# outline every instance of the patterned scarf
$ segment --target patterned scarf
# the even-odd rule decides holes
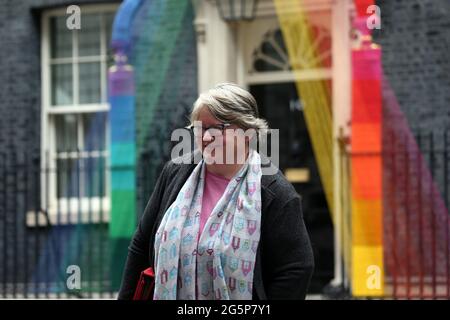
[[[155,238],[155,287],[154,300],[191,300],[195,299],[204,300],[252,299],[252,288],[256,253],[260,237],[261,207],[261,158],[255,150],[250,150],[248,160],[239,171],[230,181],[224,193],[215,206],[208,219],[197,244],[200,222],[200,216],[206,166],[203,160],[197,165],[183,186],[175,201],[166,211]]]

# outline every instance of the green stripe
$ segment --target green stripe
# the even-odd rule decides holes
[[[131,238],[135,230],[136,226],[135,198],[136,194],[135,190],[111,190],[111,216],[109,233],[111,237],[116,238],[122,237],[125,238]]]

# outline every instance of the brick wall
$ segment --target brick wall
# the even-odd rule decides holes
[[[427,168],[440,192],[444,201],[450,201],[450,194],[445,194],[450,182],[447,169],[449,164],[448,155],[444,153],[445,147],[448,153],[450,145],[445,146],[445,134],[450,142],[450,2],[446,0],[380,0],[375,3],[380,6],[382,23],[381,30],[374,30],[374,40],[382,46],[382,58],[383,70],[398,101],[401,111],[406,119],[427,164]],[[394,126],[398,132],[403,132],[401,123],[394,115],[395,108],[386,103],[384,107],[385,117],[385,127]],[[397,138],[406,141],[405,134]],[[389,138],[385,137],[385,142],[390,144]]]
[[[436,130],[450,127],[450,24],[450,2],[446,0],[379,0],[375,2],[381,9],[381,17],[382,25],[381,30],[374,30],[374,40],[381,45],[383,50],[383,69],[397,97],[402,110],[414,132],[420,130]]]
[[[2,289],[0,294],[23,293],[23,283],[39,279],[45,279],[50,282],[59,281],[62,286],[66,277],[65,266],[72,263],[84,263],[76,243],[86,236],[87,229],[81,229],[74,226],[43,228],[27,228],[25,222],[26,212],[32,208],[39,208],[39,174],[35,169],[39,167],[41,126],[41,97],[40,16],[41,10],[76,4],[120,2],[118,1],[101,1],[84,0],[80,1],[44,0],[2,0],[0,4],[0,92],[0,250],[0,282]],[[94,226],[89,234],[99,237],[105,233],[101,226]],[[71,247],[57,247],[61,241],[67,241]],[[28,292],[41,289],[30,286]],[[14,288],[12,282],[19,283],[18,287]],[[63,250],[71,252],[66,254]],[[5,282],[10,284],[5,286]]]
[[[0,80],[2,84],[0,88],[0,136],[0,152],[5,150],[7,145],[14,145],[16,149],[25,150],[37,156],[39,155],[40,134],[40,123],[41,119],[40,108],[41,97],[40,74],[40,9],[51,8],[76,4],[119,2],[121,1],[87,0],[76,1],[58,0],[2,0],[0,4],[0,36],[1,42],[0,63]]]
[[[108,246],[102,245],[85,251],[88,241],[94,240],[98,243],[107,243],[107,226],[97,225],[89,228],[72,226],[41,228],[26,228],[25,223],[25,214],[27,209],[39,207],[39,191],[38,175],[27,168],[33,163],[38,168],[40,155],[41,115],[40,16],[42,10],[75,4],[79,5],[93,3],[109,3],[121,1],[85,0],[81,1],[53,0],[2,0],[0,4],[0,37],[1,41],[0,60],[0,158],[0,268],[0,286],[6,282],[22,283],[36,279],[58,282],[63,286],[66,276],[65,266],[71,264],[89,265],[89,259],[102,258],[101,253],[108,255]],[[197,81],[196,46],[194,30],[192,24],[194,12],[192,7],[183,15],[182,24],[164,76],[160,79],[161,83],[154,109],[154,121],[148,124],[150,128],[139,155],[150,155],[147,160],[138,162],[138,214],[140,214],[149,196],[160,167],[170,157],[170,133],[176,127],[185,125],[185,117],[197,94]],[[108,266],[118,264],[126,254],[126,245],[120,257],[110,256],[111,262],[104,261],[101,265],[91,265],[97,275],[102,274],[105,281],[110,279]],[[171,32],[175,26],[171,19],[166,19],[158,37],[164,42],[164,32]],[[156,89],[140,85],[137,93]],[[169,3],[169,10],[177,10],[177,0]],[[14,287],[8,285],[0,294],[13,292]],[[135,30],[144,38],[149,30]],[[13,148],[19,155],[19,160],[10,152]],[[117,289],[117,278],[110,289]],[[67,243],[69,247],[61,247],[60,243]],[[28,291],[33,292],[36,288],[32,285]],[[8,155],[7,162],[2,158],[4,154]],[[24,287],[17,287],[16,291],[21,292]],[[142,118],[142,114],[137,113],[136,118]],[[141,49],[146,50],[145,45]],[[164,52],[158,54],[170,54]]]

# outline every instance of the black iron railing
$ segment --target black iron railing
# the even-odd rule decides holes
[[[111,278],[112,270],[118,267],[111,253],[111,243],[108,232],[109,206],[107,181],[110,169],[105,165],[105,157],[95,153],[74,152],[66,157],[67,161],[48,161],[43,165],[39,158],[30,158],[27,153],[10,150],[0,155],[0,298],[63,298],[72,297],[95,298],[114,298],[118,288]]]
[[[382,199],[383,221],[384,293],[385,298],[404,299],[450,299],[450,222],[449,209],[450,195],[449,191],[450,181],[449,165],[450,159],[450,130],[423,131],[417,130],[416,134],[396,128],[383,130],[382,158]],[[339,198],[341,210],[341,218],[338,225],[340,236],[338,240],[341,259],[337,259],[340,264],[341,298],[351,291],[352,272],[351,267],[352,234],[351,193],[351,153],[349,141],[345,141],[345,137],[340,136],[340,183]]]

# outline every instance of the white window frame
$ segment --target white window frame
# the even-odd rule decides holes
[[[332,80],[333,76],[333,66],[312,69],[294,70],[261,71],[251,71],[253,63],[253,52],[263,41],[264,34],[270,30],[280,29],[279,21],[274,12],[273,15],[262,15],[250,23],[241,23],[238,25],[237,40],[240,52],[242,52],[239,58],[240,60],[237,67],[238,81],[240,84],[248,88],[250,85],[282,83],[286,82],[308,81],[317,80]],[[327,12],[331,15],[332,12],[331,7],[321,7],[318,8],[314,7],[308,7],[308,11],[323,12]],[[332,53],[330,47],[330,54]]]
[[[66,12],[66,7],[44,11],[41,20],[41,83],[42,89],[41,112],[41,177],[40,185],[41,206],[42,210],[46,210],[46,214],[39,212],[38,219],[38,226],[50,224],[102,223],[109,222],[110,212],[110,177],[109,172],[105,170],[105,197],[77,198],[57,199],[57,175],[51,170],[56,168],[56,128],[54,114],[72,114],[80,117],[85,113],[108,112],[110,108],[107,98],[107,48],[105,31],[102,26],[101,31],[100,56],[78,57],[78,45],[72,45],[72,57],[66,58],[50,58],[50,19],[57,16],[70,17]],[[78,62],[100,61],[101,65],[101,103],[91,104],[78,104],[79,86]],[[73,104],[54,107],[51,104],[51,63],[72,63],[72,76],[74,80],[72,84],[73,96]],[[81,12],[81,31],[83,26],[83,14],[109,12],[116,12],[120,4],[89,4],[80,6]],[[108,121],[106,120],[105,151],[80,152],[79,156],[105,156],[105,168],[109,168],[109,134],[110,130]],[[36,212],[30,212],[27,216],[27,226],[36,226]],[[77,32],[72,32],[72,44],[76,43]],[[78,133],[82,132],[83,128],[82,122],[78,120]],[[46,175],[44,171],[50,169],[50,174]],[[66,157],[74,156],[67,152]]]

